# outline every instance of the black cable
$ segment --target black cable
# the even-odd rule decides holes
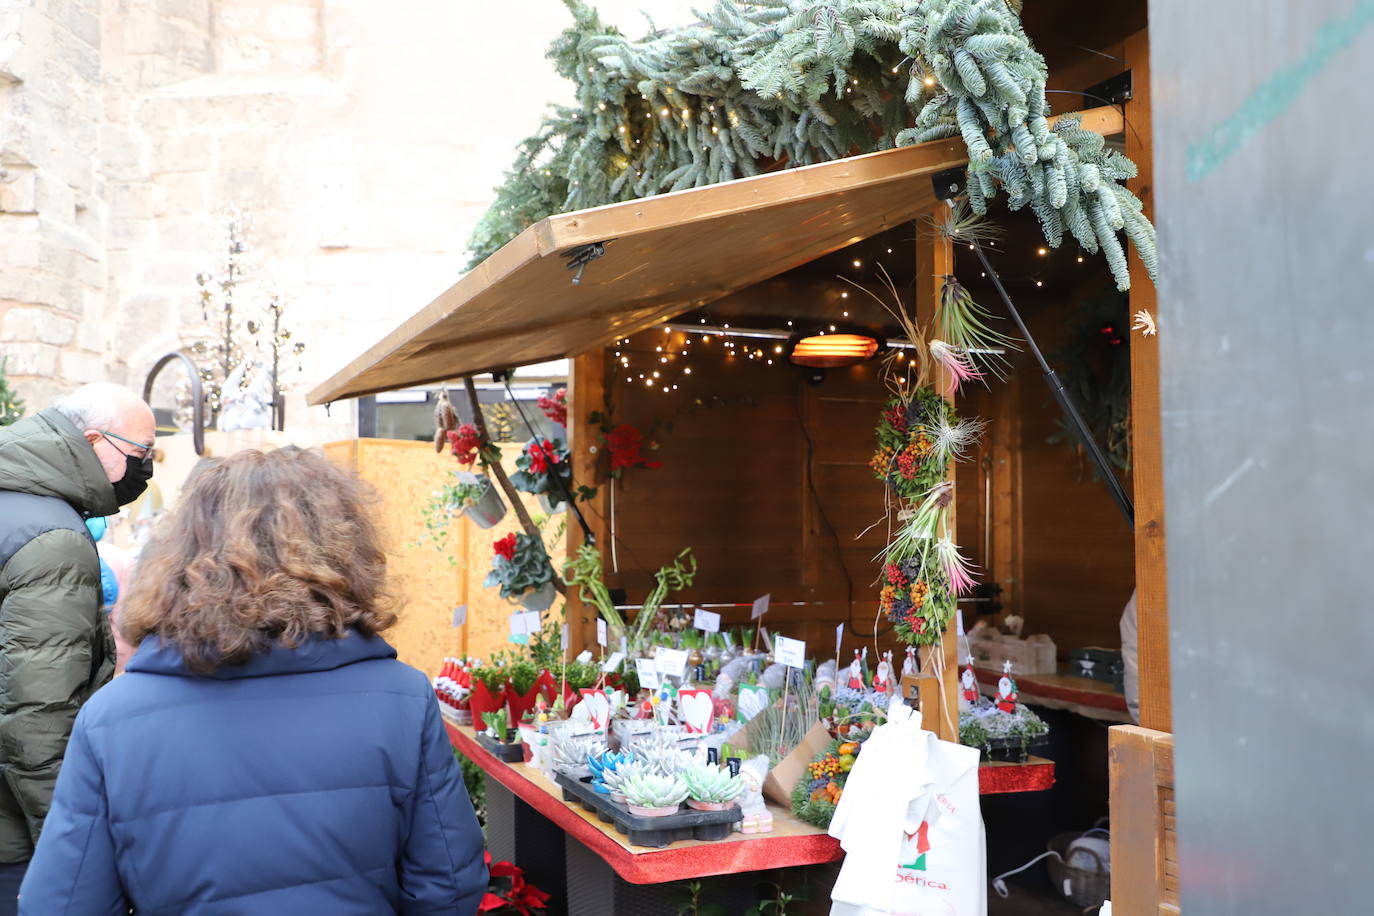
[[[999,276],[987,258],[980,244],[974,239],[972,245],[1009,314],[1015,323],[1041,370],[1045,381],[1053,396],[1082,442],[1105,485],[1113,497],[1130,527],[1134,530],[1134,511],[1132,502],[1101,449],[1055,371],[1046,360],[1006,291]]]
[[[838,534],[827,514],[814,480],[814,444],[801,410],[802,381],[799,379],[794,390],[794,410],[807,445],[806,460],[806,474],[809,491],[834,545],[836,558],[846,582],[847,622],[850,632],[864,639],[875,638],[879,635],[877,629],[870,633],[860,632],[855,625],[853,615],[854,603],[852,578],[845,563],[842,547]]]

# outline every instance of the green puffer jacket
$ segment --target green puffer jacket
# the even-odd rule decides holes
[[[79,430],[56,410],[47,410],[0,430],[0,863],[28,861],[50,805],[58,772],[79,707],[113,675],[115,654],[111,631],[102,609],[98,554],[83,520],[117,512],[113,489],[95,453]]]

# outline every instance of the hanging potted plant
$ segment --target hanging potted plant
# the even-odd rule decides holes
[[[538,538],[522,533],[512,533],[494,542],[493,566],[484,581],[484,587],[499,586],[501,597],[513,602],[519,602],[528,610],[544,610],[551,606],[556,595],[553,579],[553,570],[542,543]]]
[[[529,440],[516,462],[517,471],[511,475],[511,482],[518,490],[538,495],[542,506],[547,513],[552,514],[562,510],[565,505],[565,494],[571,493],[572,481],[570,457],[566,444],[560,439],[536,439]]]

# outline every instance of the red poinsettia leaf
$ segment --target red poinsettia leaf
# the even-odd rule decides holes
[[[508,901],[494,894],[487,892],[479,905],[478,912],[487,912],[504,909],[508,906]]]

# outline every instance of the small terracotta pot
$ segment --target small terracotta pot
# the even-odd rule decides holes
[[[705,802],[689,798],[687,801],[688,806],[696,810],[713,812],[729,810],[737,805],[737,801],[733,800],[726,802]]]
[[[673,815],[679,812],[680,805],[656,807],[643,807],[627,803],[627,807],[630,813],[638,816],[647,817],[663,817]]]

